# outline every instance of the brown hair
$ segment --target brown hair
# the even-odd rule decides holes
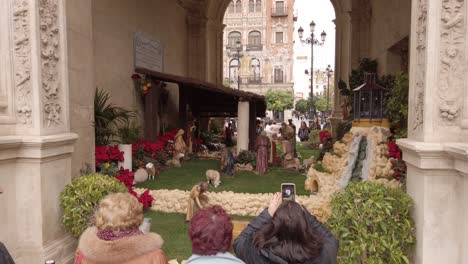
[[[275,255],[282,258],[290,263],[302,263],[308,260],[313,260],[319,256],[322,246],[322,237],[313,230],[308,220],[308,216],[302,206],[295,202],[291,201],[285,201],[280,206],[269,223],[261,227],[254,235],[254,245],[257,250],[268,249]]]

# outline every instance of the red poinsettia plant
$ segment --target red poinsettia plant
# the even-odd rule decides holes
[[[319,132],[319,138],[321,143],[324,139],[330,140],[334,139],[333,138],[330,132],[331,131],[325,130]]]
[[[127,188],[130,194],[131,194],[137,198],[139,202],[143,205],[143,207],[145,210],[150,208],[154,199],[154,197],[150,194],[148,189],[144,191],[141,195],[139,195],[135,192],[133,188],[134,178],[134,173],[129,170],[122,167],[121,167],[119,172],[114,177],[124,184]]]
[[[118,149],[118,146],[96,146],[95,149],[95,158],[96,168],[98,168],[104,163],[112,163],[123,162],[124,160],[124,153]]]
[[[391,171],[393,171],[392,175],[391,176],[395,179],[401,182],[405,180],[406,178],[407,168],[406,164],[402,159],[402,152],[394,140],[390,140],[388,143],[388,149],[389,153],[388,154],[391,159]]]
[[[132,151],[134,159],[134,164],[138,167],[144,167],[145,165],[143,161],[147,157],[158,161],[161,165],[165,165],[166,161],[171,158],[174,150],[174,145],[175,135],[177,134],[177,130],[171,130],[163,135],[158,137],[156,141],[149,141],[141,140],[136,143],[132,145]]]

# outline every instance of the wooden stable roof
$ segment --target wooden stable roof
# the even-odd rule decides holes
[[[261,117],[265,116],[266,110],[266,105],[264,96],[249,92],[242,91],[191,78],[170,74],[153,71],[142,68],[137,68],[136,73],[144,74],[156,80],[173,83],[178,83],[181,93],[186,95],[192,112],[197,113],[203,116],[209,116],[230,117],[237,116],[238,101],[248,101],[251,103],[251,107],[255,107],[256,115],[257,117]]]

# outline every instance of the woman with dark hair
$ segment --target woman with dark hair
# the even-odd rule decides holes
[[[336,259],[338,247],[338,242],[331,232],[303,207],[299,204],[293,201],[288,201],[282,202],[281,193],[276,193],[273,198],[268,209],[266,209],[246,227],[236,240],[234,244],[234,251],[239,258],[250,264],[274,263],[279,264],[297,263],[308,264],[332,264],[336,263]]]
[[[298,135],[300,139],[301,142],[308,141],[309,139],[310,130],[306,123],[303,120],[301,123],[301,127],[299,128]]]
[[[235,257],[228,252],[232,239],[233,224],[230,218],[221,206],[214,206],[199,210],[193,217],[190,223],[189,236],[192,243],[192,256],[187,260],[186,264],[235,264],[244,263],[243,261]]]

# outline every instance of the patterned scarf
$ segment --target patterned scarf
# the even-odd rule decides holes
[[[98,231],[97,233],[97,237],[102,240],[108,241],[112,241],[127,237],[135,236],[136,235],[143,235],[144,233],[138,229],[131,229],[133,230],[115,231],[108,230]]]

